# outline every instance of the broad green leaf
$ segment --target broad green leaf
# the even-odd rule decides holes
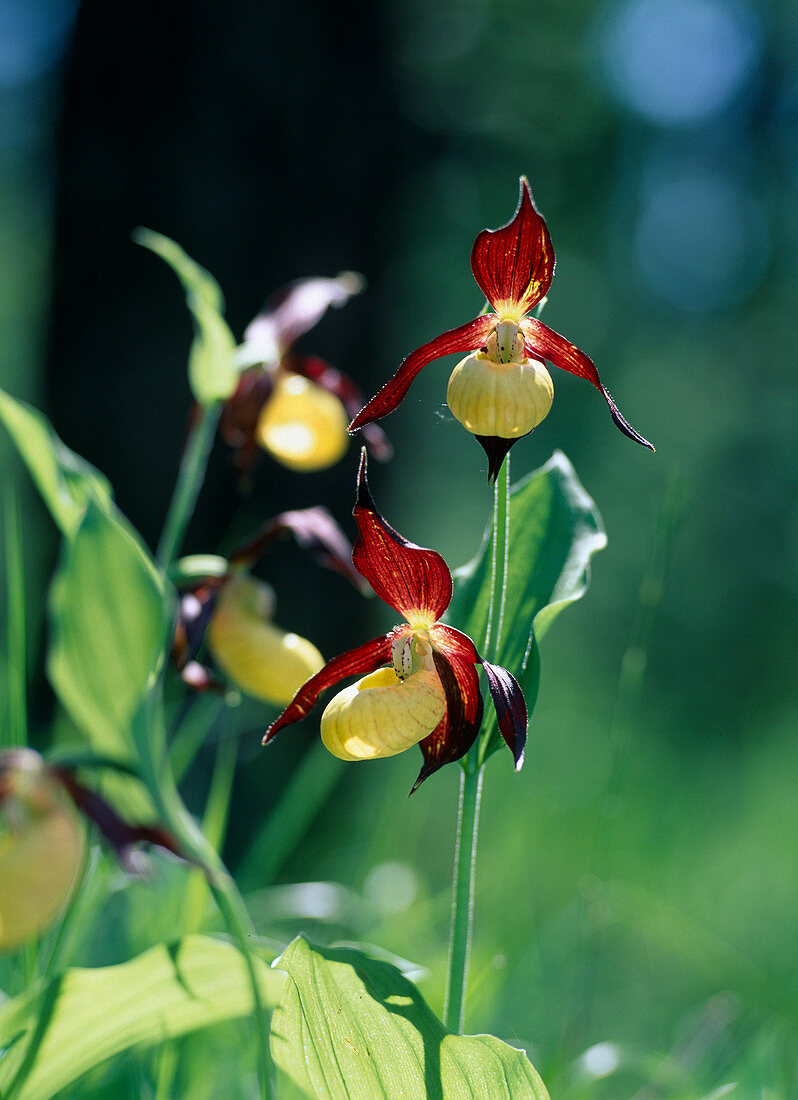
[[[130,752],[130,724],[162,662],[172,607],[171,594],[132,529],[117,511],[106,512],[90,501],[73,541],[64,543],[50,595],[51,636],[48,657],[48,675],[59,698],[75,722],[87,732],[96,751],[124,756]]]
[[[220,1022],[252,1015],[253,1006],[252,986],[242,957],[235,947],[207,936],[188,936],[173,946],[161,944],[120,965],[91,969],[76,968],[38,985],[0,1008],[0,1060],[0,1095],[9,1100],[46,1100],[104,1061],[135,1046],[153,1046]],[[263,1004],[272,1007],[281,995],[285,975],[254,958]]]
[[[67,537],[73,537],[81,522],[86,505],[90,499],[104,509],[110,508],[111,492],[109,484],[102,474],[64,445],[47,420],[39,411],[0,390],[0,418],[27,467],[55,522]]]
[[[235,339],[223,316],[224,302],[220,288],[211,275],[186,254],[178,244],[167,237],[147,229],[139,229],[134,234],[135,241],[160,256],[172,269],[180,280],[186,295],[186,301],[194,320],[195,336],[189,355],[189,382],[195,398],[204,407],[231,396],[238,384],[239,370],[234,357]]]
[[[274,1061],[309,1097],[347,1100],[352,1097],[389,1098],[427,1097],[431,1100],[503,1100],[549,1100],[545,1086],[524,1053],[491,1036],[458,1036],[448,1031],[427,1006],[416,987],[394,966],[371,958],[354,949],[314,949],[300,936],[286,949],[278,964],[290,976],[273,1016],[271,1042]]]
[[[560,611],[585,593],[589,580],[589,565],[592,554],[606,545],[606,537],[599,512],[564,454],[556,451],[547,464],[511,487],[508,550],[508,573],[498,650],[495,646],[500,617],[496,615],[491,625],[491,638],[486,649],[491,596],[493,521],[489,524],[476,559],[455,573],[455,591],[447,619],[472,637],[484,657],[507,668],[521,682],[530,716],[537,698],[540,672],[539,641]],[[499,746],[493,707],[486,706],[484,742],[488,752]]]

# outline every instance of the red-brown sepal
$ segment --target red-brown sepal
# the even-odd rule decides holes
[[[359,470],[357,502],[353,511],[360,533],[354,547],[352,557],[355,567],[369,582],[377,595],[408,620],[413,621],[422,616],[430,619],[430,625],[438,620],[448,606],[452,596],[452,578],[445,561],[437,552],[416,546],[390,527],[376,508],[368,487],[366,452],[363,448]]]
[[[444,716],[434,731],[418,744],[423,754],[424,763],[411,790],[411,794],[431,775],[441,767],[462,757],[470,748],[476,738],[482,721],[483,705],[476,665],[450,649],[446,654],[434,648],[433,655],[436,669],[446,694],[447,706]]]
[[[232,462],[244,477],[250,473],[257,459],[258,449],[256,430],[261,411],[271,395],[274,380],[271,374],[258,369],[243,372],[233,395],[223,406],[219,424],[219,432],[223,439],[233,449]]]
[[[301,687],[290,704],[269,728],[263,739],[263,745],[269,743],[280,729],[305,717],[315,706],[322,692],[332,687],[345,678],[366,675],[391,661],[392,634],[384,635],[331,660],[315,675]]]
[[[320,564],[341,574],[360,590],[364,588],[363,580],[352,566],[352,547],[343,532],[328,510],[320,505],[308,508],[286,511],[267,521],[249,539],[234,550],[229,557],[230,563],[251,567],[270,546],[286,534],[292,535],[300,548],[308,552]]]
[[[224,582],[224,577],[214,577],[202,582],[180,596],[171,653],[171,657],[175,666],[181,673],[198,654],[202,646],[207,628],[214,611],[219,589]]]
[[[516,770],[520,770],[523,761],[528,719],[525,699],[520,685],[510,672],[502,667],[483,661],[491,697],[496,711],[499,729],[514,758]]]
[[[344,272],[334,278],[319,277],[297,280],[278,291],[267,300],[262,310],[245,330],[245,343],[252,346],[247,356],[250,362],[277,362],[299,337],[316,325],[330,306],[340,308],[348,299],[362,290],[364,283],[362,277],[352,272]]]
[[[350,378],[319,357],[289,355],[283,361],[283,367],[307,378],[335,396],[341,401],[350,418],[355,417],[364,404],[363,397],[359,389]],[[393,449],[383,430],[377,424],[368,424],[363,429],[363,439],[371,455],[380,462],[389,461],[393,454]]]
[[[555,259],[552,243],[544,220],[534,206],[528,181],[522,176],[519,182],[519,203],[511,222],[496,230],[487,229],[478,234],[472,249],[471,266],[476,282],[495,311],[502,314],[507,308],[513,308],[520,316],[533,308],[547,293],[553,278]]]
[[[535,318],[525,318],[521,324],[526,352],[529,357],[548,360],[554,365],[590,382],[605,398],[616,426],[631,439],[654,451],[654,446],[631,426],[621,414],[609,392],[600,380],[597,369],[591,359],[563,337]]]
[[[97,827],[104,838],[112,847],[121,866],[131,874],[141,874],[147,867],[136,847],[141,843],[158,846],[185,860],[174,836],[162,826],[126,822],[108,801],[96,791],[85,786],[76,780],[70,769],[56,766],[53,770],[73,801],[77,809]]]
[[[418,373],[430,362],[447,354],[474,351],[482,346],[496,322],[495,317],[488,315],[478,317],[464,325],[446,332],[416,350],[405,358],[394,375],[366,405],[349,425],[350,433],[360,429],[372,421],[386,416],[400,404]]]

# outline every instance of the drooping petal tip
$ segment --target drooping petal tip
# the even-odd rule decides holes
[[[393,376],[364,407],[349,425],[349,432],[353,433],[368,424],[387,415],[398,407],[418,373],[430,362],[445,355],[477,350],[481,347],[495,323],[495,319],[488,314],[476,318],[466,324],[443,333],[414,351],[404,359]]]
[[[535,318],[525,318],[520,325],[527,355],[543,359],[568,372],[591,383],[603,396],[608,406],[614,422],[622,432],[634,441],[655,452],[655,447],[629,424],[620,412],[614,400],[602,382],[594,363],[587,355],[565,338]]]
[[[282,728],[303,718],[314,708],[322,692],[334,686],[347,677],[368,675],[390,660],[392,635],[384,635],[332,659],[299,689],[291,702],[266,732],[262,741],[263,745],[267,745]]]

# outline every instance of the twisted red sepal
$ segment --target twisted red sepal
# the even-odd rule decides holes
[[[344,272],[335,278],[311,278],[298,280],[279,290],[267,300],[262,310],[245,330],[245,342],[263,348],[264,361],[279,359],[296,341],[299,337],[316,325],[330,306],[340,307],[364,288],[362,277],[352,272]]]
[[[405,358],[394,375],[366,405],[350,424],[349,431],[353,432],[393,411],[402,401],[415,377],[428,363],[447,354],[477,350],[482,347],[496,321],[494,316],[486,315],[478,317],[464,325],[446,332],[416,350]]]
[[[535,318],[526,318],[521,323],[526,353],[530,357],[548,360],[556,366],[588,381],[601,392],[607,403],[616,426],[631,439],[654,451],[654,446],[632,427],[621,414],[610,394],[600,380],[597,369],[591,359],[563,337]]]
[[[499,728],[503,738],[513,754],[516,770],[520,770],[523,762],[528,720],[526,704],[520,685],[511,673],[502,667],[483,661],[492,700],[496,711]]]
[[[350,378],[320,358],[313,356],[298,356],[290,355],[284,359],[283,364],[285,368],[309,379],[340,400],[350,418],[355,417],[363,406],[363,398],[359,389]],[[382,462],[389,461],[393,454],[393,449],[386,435],[378,425],[373,424],[364,426],[363,439],[373,457]]]
[[[528,182],[524,176],[519,180],[519,202],[513,219],[503,227],[493,230],[487,229],[478,234],[472,249],[471,266],[475,279],[494,310],[501,312],[505,305],[513,304],[521,315],[530,310],[545,296],[551,284],[554,271],[555,259],[552,243],[544,220],[535,208]]]
[[[460,758],[469,750],[477,735],[482,721],[483,705],[476,665],[456,651],[449,650],[445,655],[442,651],[434,648],[433,653],[436,669],[444,689],[447,705],[445,715],[434,731],[421,741],[419,745],[425,760],[410,793],[414,793],[425,780],[441,767]]]
[[[348,677],[367,675],[390,661],[392,636],[386,634],[329,661],[324,667],[301,687],[292,701],[267,731],[263,739],[264,746],[270,741],[280,729],[305,717],[315,706],[322,692]]]
[[[76,780],[70,769],[63,767],[54,767],[54,772],[80,812],[97,826],[102,835],[113,849],[122,867],[131,874],[141,874],[147,868],[136,848],[138,844],[145,843],[160,847],[183,859],[189,860],[181,851],[176,840],[169,831],[159,825],[133,824],[126,822],[108,801],[96,791],[84,786]]]
[[[269,547],[285,534],[292,534],[298,546],[312,555],[318,563],[339,573],[361,590],[365,587],[362,579],[352,566],[350,543],[329,511],[324,506],[314,506],[309,508],[286,511],[267,521],[244,543],[238,546],[229,556],[230,563],[252,566]]]
[[[272,392],[273,382],[272,376],[259,369],[245,371],[241,376],[234,394],[224,403],[218,428],[223,439],[233,450],[233,462],[243,477],[247,477],[255,464],[258,452],[256,433],[259,417]]]
[[[408,620],[418,619],[419,615],[430,618],[430,625],[438,620],[448,606],[452,596],[452,581],[450,572],[443,558],[434,551],[420,547],[407,540],[388,525],[376,508],[368,487],[366,452],[363,448],[359,470],[357,502],[353,511],[360,533],[353,550],[352,559],[356,569],[368,580],[377,595]]]

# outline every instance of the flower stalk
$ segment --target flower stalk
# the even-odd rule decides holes
[[[221,410],[221,405],[217,402],[207,406],[200,406],[197,420],[191,426],[181,461],[178,476],[156,555],[157,564],[165,571],[170,567],[179,551],[201,487]]]
[[[444,1012],[444,1022],[451,1031],[462,1035],[464,1025],[466,990],[472,936],[476,872],[476,858],[484,763],[484,744],[478,739],[466,757],[461,774],[454,867],[450,937]],[[491,590],[491,596],[484,651],[494,661],[498,660],[506,597],[509,556],[509,454],[505,459],[494,487],[494,521]]]

